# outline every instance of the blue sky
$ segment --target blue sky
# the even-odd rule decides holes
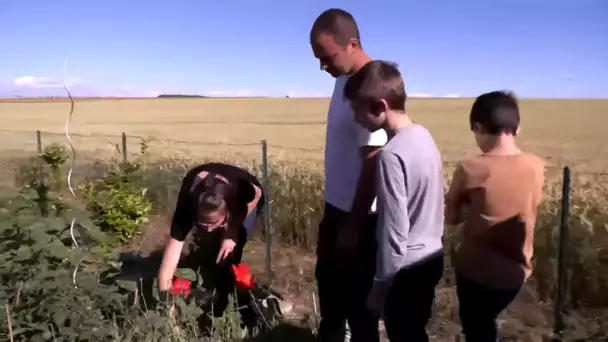
[[[608,0],[519,0],[501,1],[479,0],[390,1],[270,0],[253,1],[171,0],[114,0],[94,1],[72,0],[0,0],[0,95],[63,94],[57,83],[60,79],[65,53],[70,53],[66,77],[76,95],[107,95],[144,96],[160,93],[189,93],[223,95],[298,96],[325,96],[331,93],[333,78],[320,70],[309,46],[309,30],[316,16],[329,7],[342,7],[354,15],[359,24],[365,49],[374,58],[388,59],[398,63],[405,77],[407,90],[411,95],[456,96],[474,96],[489,90],[512,89],[521,97],[608,97]]]

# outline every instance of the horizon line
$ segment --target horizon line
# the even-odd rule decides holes
[[[295,96],[292,97],[288,96],[219,96],[167,94],[164,96],[71,96],[75,100],[133,100],[170,99],[174,100],[179,99],[199,99],[203,100],[208,99],[312,99],[330,99],[332,96],[305,96],[301,97]],[[51,100],[69,100],[69,96],[39,96],[17,97],[0,97],[0,101],[15,101],[34,100],[38,101]],[[608,100],[608,97],[532,97],[518,96],[517,99],[536,100]],[[459,96],[455,97],[437,96],[408,96],[408,99],[443,99],[447,100],[462,99],[475,99],[477,96]]]

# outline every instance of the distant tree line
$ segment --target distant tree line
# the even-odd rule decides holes
[[[161,94],[157,96],[159,97],[157,98],[208,98],[208,96],[197,95],[179,94]]]

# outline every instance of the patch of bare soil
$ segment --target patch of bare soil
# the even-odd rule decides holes
[[[274,245],[271,249],[272,276],[271,283],[271,288],[282,295],[284,299],[294,306],[287,316],[293,322],[311,327],[316,325],[316,317],[314,308],[317,301],[316,294],[316,284],[314,274],[315,257],[293,247],[280,246]],[[250,266],[254,274],[261,283],[268,284],[268,275],[266,263],[266,245],[260,241],[252,240],[246,246],[243,261]]]
[[[315,255],[297,248],[282,246],[275,243],[271,247],[272,277],[271,288],[283,296],[294,308],[285,316],[289,322],[295,325],[313,328],[317,325],[317,314],[315,314],[316,292],[316,283],[314,275]],[[550,305],[540,302],[531,291],[524,290],[499,319],[502,337],[501,341],[535,342],[547,340],[551,333],[552,319],[552,311]],[[429,336],[432,341],[465,341],[460,335],[460,328],[458,314],[458,302],[454,286],[445,286],[437,289],[433,316],[428,326]],[[163,250],[169,236],[169,223],[166,218],[153,217],[146,230],[131,243],[125,250],[145,257],[149,257]],[[255,277],[263,284],[267,284],[268,275],[266,269],[266,250],[264,242],[251,240],[245,247],[243,262],[250,266]],[[382,325],[381,333],[385,336]]]
[[[143,257],[148,257],[152,254],[164,250],[165,246],[169,239],[170,235],[170,221],[166,217],[154,216],[150,218],[149,222],[139,235],[132,239],[130,243],[124,248],[124,252],[131,252],[136,253]]]

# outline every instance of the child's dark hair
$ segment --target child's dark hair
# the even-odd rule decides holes
[[[479,124],[485,133],[493,135],[506,134],[516,135],[517,130],[520,123],[520,118],[518,102],[513,93],[506,91],[492,91],[481,95],[477,97],[472,107],[470,115],[470,126],[473,131],[475,124]]]
[[[405,91],[403,79],[396,63],[380,60],[375,60],[368,63],[349,78],[344,87],[344,97],[350,101],[365,101],[370,103],[370,105],[374,105],[383,100],[387,102],[389,109],[404,111],[407,95]]]

